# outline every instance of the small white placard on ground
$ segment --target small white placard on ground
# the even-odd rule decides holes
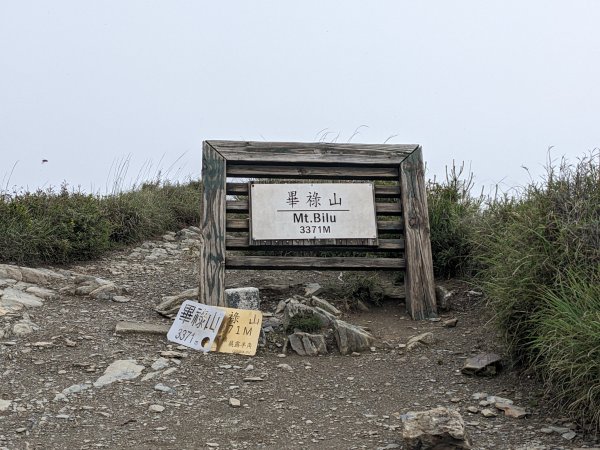
[[[226,311],[222,308],[206,305],[190,300],[185,300],[182,304],[175,319],[167,335],[168,340],[203,352],[208,352],[211,348],[226,314]]]
[[[295,240],[318,239],[377,239],[377,230],[373,183],[333,183],[311,184],[264,184],[252,183],[250,191],[251,213],[251,236],[253,240]]]

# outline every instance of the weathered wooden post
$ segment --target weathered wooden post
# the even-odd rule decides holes
[[[214,149],[208,142],[203,142],[203,164],[202,173],[203,191],[201,225],[202,235],[199,276],[200,280],[199,289],[199,299],[201,303],[217,306],[226,306],[224,289],[225,281],[225,231],[226,209],[226,159]]]
[[[400,163],[401,197],[402,201],[404,224],[406,269],[406,304],[407,310],[413,319],[420,320],[437,316],[431,245],[426,191],[424,177],[424,165],[420,146]]]

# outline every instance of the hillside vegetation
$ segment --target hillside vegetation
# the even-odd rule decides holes
[[[451,167],[445,180],[428,182],[428,195],[434,270],[439,278],[462,277],[483,288],[515,363],[533,372],[543,380],[555,404],[590,426],[600,429],[600,272],[600,151],[595,151],[573,164],[563,161],[560,165],[548,167],[545,178],[524,187],[514,195],[486,198],[472,194],[473,178],[460,167]],[[108,196],[97,196],[69,190],[64,186],[57,192],[50,190],[0,196],[0,262],[28,265],[65,263],[95,258],[107,251],[123,245],[136,243],[185,226],[199,224],[201,183],[196,181],[183,184],[163,182],[146,183],[137,189]]]

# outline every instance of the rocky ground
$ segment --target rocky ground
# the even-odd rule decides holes
[[[570,449],[595,447],[599,443],[553,410],[542,395],[539,385],[507,366],[495,376],[464,375],[461,371],[468,358],[486,352],[502,353],[479,294],[456,282],[447,286],[454,291],[450,308],[438,321],[411,322],[402,304],[394,300],[358,313],[344,310],[346,303],[335,296],[353,276],[349,273],[289,272],[227,272],[227,285],[259,287],[266,329],[264,344],[253,357],[215,353],[204,354],[167,342],[165,335],[115,332],[118,321],[129,321],[168,325],[171,321],[154,310],[166,298],[196,287],[197,229],[189,228],[95,262],[72,267],[33,269],[0,264],[0,449],[56,449],[129,448],[134,449],[265,448],[394,449],[407,448],[402,438],[403,422],[413,412],[442,407],[459,412],[474,449]],[[300,356],[285,344],[285,334],[275,312],[281,300],[294,297],[298,304],[310,303],[311,296],[304,298],[307,283],[319,283],[325,290],[317,295],[342,309],[343,321],[361,326],[376,338],[365,350],[341,355],[332,340],[327,341],[327,355]]]

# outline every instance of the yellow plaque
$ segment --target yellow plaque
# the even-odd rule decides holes
[[[262,315],[261,311],[255,310],[248,310],[229,308],[219,308],[225,310],[226,314],[211,350],[223,353],[233,353],[247,355],[251,356],[255,355],[261,330],[262,320]]]

